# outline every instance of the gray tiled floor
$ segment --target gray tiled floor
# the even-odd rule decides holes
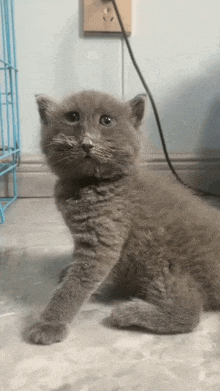
[[[107,327],[103,321],[112,309],[112,304],[92,302],[85,304],[71,326],[69,336],[64,342],[47,347],[28,345],[22,341],[21,330],[27,315],[31,312],[36,314],[47,301],[51,291],[55,287],[58,272],[71,258],[73,244],[69,233],[56,209],[52,199],[20,199],[8,210],[6,223],[0,227],[0,252],[2,276],[2,297],[0,301],[1,353],[1,367],[0,371],[2,390],[35,391],[137,391],[219,391],[220,377],[220,360],[219,356],[220,340],[220,313],[204,313],[200,324],[193,333],[173,336],[159,336],[136,330],[119,330]],[[216,207],[220,207],[220,200],[214,199],[211,201]]]

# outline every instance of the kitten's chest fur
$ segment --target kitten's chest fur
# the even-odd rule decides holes
[[[112,182],[92,183],[86,184],[86,180],[83,183],[75,181],[71,184],[67,182],[58,181],[56,187],[55,196],[58,207],[62,214],[65,221],[71,232],[76,240],[82,241],[84,236],[84,242],[90,242],[99,241],[101,237],[108,241],[107,237],[110,237],[112,231],[117,230],[121,233],[126,230],[129,223],[128,203],[124,195],[125,191],[125,187],[122,180]]]

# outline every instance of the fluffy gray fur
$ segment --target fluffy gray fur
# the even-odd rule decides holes
[[[26,337],[29,342],[41,344],[49,344],[60,341],[66,336],[68,325],[79,310],[84,301],[90,297],[104,281],[111,281],[115,289],[130,299],[114,309],[109,318],[112,325],[118,327],[140,326],[156,333],[182,333],[189,332],[198,324],[203,308],[207,309],[220,308],[220,217],[218,211],[205,203],[173,179],[163,178],[141,169],[137,162],[140,143],[140,127],[144,117],[145,107],[145,98],[142,94],[127,102],[121,101],[107,94],[91,91],[85,91],[67,97],[59,103],[44,96],[38,96],[37,100],[42,126],[42,148],[51,169],[58,177],[55,189],[55,197],[57,205],[75,241],[74,261],[61,273],[60,283],[40,317],[39,321],[26,330]]]

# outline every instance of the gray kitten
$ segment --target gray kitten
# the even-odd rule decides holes
[[[85,91],[65,98],[60,104],[42,95],[37,98],[42,127],[42,148],[51,169],[58,177],[55,189],[56,203],[75,241],[74,261],[63,270],[58,287],[40,317],[39,322],[26,329],[26,338],[30,343],[49,344],[60,341],[66,336],[68,325],[79,310],[84,301],[89,298],[107,278],[117,290],[128,296],[129,300],[115,308],[110,316],[111,325],[118,327],[139,326],[156,333],[183,333],[191,331],[198,323],[203,309],[220,308],[220,216],[218,211],[205,203],[173,179],[158,177],[151,173],[142,171],[137,162],[140,143],[140,127],[144,117],[145,107],[145,98],[142,94],[128,102],[120,101],[107,94],[91,91]]]

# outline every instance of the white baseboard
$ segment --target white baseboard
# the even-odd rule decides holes
[[[178,174],[182,179],[184,181],[194,187],[211,192],[220,194],[220,151],[206,151],[202,154],[170,154],[170,158]],[[18,197],[53,197],[53,189],[56,178],[52,173],[50,173],[42,155],[22,155],[21,163],[17,170],[17,175]],[[158,154],[152,154],[147,157],[143,163],[149,170],[158,170],[164,173],[164,175],[172,175],[162,152]],[[2,180],[2,182],[4,189],[0,196],[8,196],[12,191],[12,179],[9,174],[8,180]]]

